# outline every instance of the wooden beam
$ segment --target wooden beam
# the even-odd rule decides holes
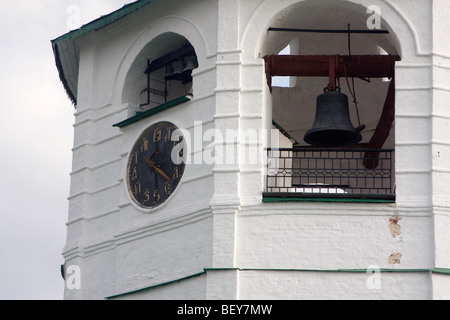
[[[194,48],[190,45],[186,45],[170,53],[151,62],[148,66],[145,72],[147,74],[149,74],[165,66],[170,63],[179,59],[182,57],[195,52]]]
[[[271,89],[271,77],[276,76],[319,77],[330,77],[330,61],[335,61],[335,74],[336,78],[345,77],[374,78],[393,77],[395,69],[395,62],[400,60],[400,56],[390,55],[357,55],[353,56],[331,55],[269,55],[264,57],[266,68],[266,75],[269,86]],[[353,75],[350,71],[353,70]]]
[[[373,135],[367,146],[368,149],[381,149],[385,143],[390,134],[392,126],[394,122],[395,118],[395,77],[391,81],[386,99],[382,113],[380,119]],[[366,152],[364,156],[364,166],[368,169],[373,169],[377,167],[379,163],[379,152]]]
[[[367,29],[357,30],[351,30],[345,29],[341,30],[331,29],[307,29],[289,28],[269,27],[268,31],[287,32],[311,33],[324,33],[337,34],[335,33],[342,34],[389,34],[389,31],[385,30],[381,30],[375,29],[371,30]]]

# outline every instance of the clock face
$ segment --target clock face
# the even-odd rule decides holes
[[[185,169],[184,155],[185,149],[185,142],[183,137],[177,127],[170,123],[166,122],[161,122],[149,128],[139,137],[130,154],[127,169],[127,179],[129,192],[132,198],[140,207],[148,209],[157,207],[165,202],[173,193],[179,184]]]

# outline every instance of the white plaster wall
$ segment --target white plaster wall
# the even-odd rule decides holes
[[[380,273],[375,286],[371,279],[372,273],[340,272],[321,272],[271,271],[250,271],[240,271],[239,279],[242,289],[238,298],[245,300],[261,299],[266,300],[400,300],[413,300],[430,299],[432,295],[430,280],[430,275],[426,273],[409,273],[400,278],[396,273]]]
[[[448,80],[450,76],[450,42],[446,36],[450,30],[450,24],[447,13],[450,11],[450,3],[447,1],[437,0],[433,2],[433,64],[433,102],[432,119],[433,125],[431,154],[432,152],[433,190],[433,209],[435,216],[435,250],[436,254],[435,261],[436,266],[442,268],[449,269],[450,263],[449,255],[450,249],[450,235],[449,231],[450,213],[449,187],[450,183],[450,133],[449,129],[450,121],[450,109],[449,105],[450,91],[448,84]],[[449,277],[448,273],[437,275],[433,278],[434,294],[437,299],[450,299],[449,282]]]
[[[195,274],[185,279],[181,279],[177,281],[163,284],[159,286],[147,288],[121,296],[110,298],[116,300],[231,300],[236,299],[237,295],[239,276],[240,271],[235,269],[207,269],[199,274]]]
[[[148,290],[144,290],[127,295],[111,298],[118,301],[123,300],[163,300],[205,300],[206,298],[205,292],[206,292],[206,275],[201,275],[196,277],[183,280],[183,281],[172,283],[154,288],[149,288]]]
[[[211,222],[209,211],[198,215],[184,217],[170,223],[156,224],[118,236],[118,244],[116,250],[116,292],[121,293],[128,292],[172,281],[201,272],[204,267],[211,264],[212,237]]]
[[[448,274],[433,274],[433,299],[436,300],[449,300],[450,298],[450,278]]]
[[[410,269],[426,269],[433,268],[433,231],[433,221],[430,213],[417,210],[405,211],[400,213],[390,206],[371,204],[359,204],[267,203],[260,207],[242,210],[238,219],[237,264],[240,268],[255,269],[302,269],[325,270],[352,269],[366,269],[373,265],[383,268]],[[395,226],[397,231],[393,232],[395,218],[400,219]],[[398,261],[392,261],[393,256],[402,256]]]

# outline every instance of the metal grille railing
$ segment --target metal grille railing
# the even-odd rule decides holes
[[[376,198],[391,199],[395,197],[395,181],[392,173],[394,164],[393,158],[394,150],[388,149],[334,149],[294,148],[292,149],[267,149],[268,160],[265,195],[270,196],[323,197],[339,197]]]

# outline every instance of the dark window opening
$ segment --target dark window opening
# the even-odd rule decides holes
[[[140,92],[140,111],[145,111],[183,96],[192,96],[192,71],[198,67],[198,63],[193,46],[187,45],[153,61],[147,59],[147,68],[145,72],[147,79],[146,87]]]

